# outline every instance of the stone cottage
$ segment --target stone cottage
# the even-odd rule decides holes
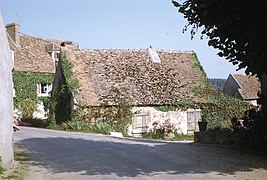
[[[257,106],[257,100],[259,99],[258,94],[258,93],[260,90],[260,82],[257,77],[253,76],[249,76],[244,74],[230,74],[227,79],[224,85],[223,89],[223,93],[229,96],[233,97],[246,101],[255,106]]]
[[[33,37],[27,35],[23,35],[20,33],[19,24],[14,23],[6,25],[6,29],[9,43],[11,50],[14,64],[13,75],[14,86],[13,93],[15,105],[16,109],[17,108],[23,109],[23,107],[32,105],[35,106],[35,111],[33,115],[34,118],[46,118],[44,109],[43,102],[46,98],[50,96],[49,93],[51,90],[57,63],[58,63],[58,58],[60,51],[60,44],[62,41]],[[36,104],[34,103],[39,102]]]
[[[135,134],[139,134],[148,130],[152,123],[158,121],[162,122],[169,121],[175,125],[179,133],[187,134],[194,132],[197,128],[196,124],[200,117],[200,109],[174,110],[161,110],[162,107],[175,104],[184,100],[192,102],[202,101],[192,93],[193,88],[197,88],[203,72],[196,67],[197,60],[195,54],[191,52],[156,50],[151,47],[144,49],[115,49],[111,50],[99,49],[79,49],[71,44],[67,45],[64,44],[63,51],[72,65],[72,79],[78,81],[79,87],[72,92],[73,100],[73,105],[79,106],[90,107],[112,106],[116,104],[114,89],[122,90],[128,96],[125,96],[131,104],[134,115],[132,126],[129,133]]]

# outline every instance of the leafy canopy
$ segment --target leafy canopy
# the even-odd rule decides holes
[[[172,0],[172,2],[184,16],[188,22],[184,30],[191,28],[191,39],[195,35],[198,30],[208,38],[208,44],[219,50],[218,55],[225,58],[235,65],[238,65],[239,69],[246,68],[246,74],[257,74],[259,77],[265,73],[267,74],[267,36],[265,35],[267,31],[267,12],[266,14],[267,6],[267,1],[261,1],[229,0],[184,0],[179,2]]]

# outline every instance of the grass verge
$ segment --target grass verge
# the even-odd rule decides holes
[[[29,164],[30,158],[26,155],[25,151],[24,151],[19,147],[15,147],[14,156],[14,162],[12,166],[8,169],[4,170],[2,174],[0,174],[0,179],[17,180],[24,180],[26,177],[27,173],[29,170]]]

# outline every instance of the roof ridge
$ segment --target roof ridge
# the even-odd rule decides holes
[[[109,48],[111,49],[105,48],[102,49],[98,48],[80,48],[79,51],[103,51],[120,52],[135,52],[137,51],[146,52],[149,48],[129,49],[118,49],[120,48],[115,49]],[[160,52],[177,53],[194,53],[194,51],[188,50],[170,50],[156,49],[156,51]]]
[[[53,41],[62,41],[60,42],[70,41],[70,40],[56,39],[49,38],[43,37],[31,36],[26,34],[20,33],[20,37],[24,37],[28,38],[26,37],[33,38],[41,40],[50,42]],[[71,42],[73,42],[72,40]]]

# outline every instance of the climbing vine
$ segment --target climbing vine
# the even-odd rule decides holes
[[[52,83],[54,77],[54,73],[46,73],[28,72],[24,72],[14,71],[13,74],[13,79],[15,92],[14,103],[15,108],[17,108],[22,112],[22,116],[26,118],[31,118],[31,117],[33,113],[36,109],[36,104],[37,106],[38,101],[44,101],[49,98],[47,97],[38,97],[37,94],[37,84],[41,83],[45,83],[50,84]]]
[[[209,128],[232,128],[231,123],[231,119],[234,117],[241,118],[246,110],[250,109],[250,105],[246,102],[242,101],[238,99],[226,96],[224,94],[213,89],[207,78],[207,76],[197,57],[195,53],[193,53],[193,68],[200,72],[201,76],[198,82],[199,86],[191,88],[191,92],[202,101],[200,102],[194,102],[191,100],[184,98],[173,104],[153,107],[157,110],[166,112],[170,111],[181,110],[186,110],[190,108],[201,109],[203,115],[208,122]]]
[[[111,125],[112,131],[117,131],[122,132],[123,135],[127,135],[127,131],[128,125],[130,125],[132,121],[132,115],[133,117],[131,102],[131,98],[127,95],[126,90],[122,88],[123,89],[112,88],[111,92],[114,96],[113,100],[114,104],[112,105],[108,105],[104,104],[101,106],[79,106],[75,111],[75,120],[78,121],[85,121],[93,124],[103,123]]]
[[[72,69],[73,65],[69,61],[64,53],[60,53],[60,59],[59,66],[60,70],[58,71],[59,75],[56,74],[56,78],[60,78],[55,82],[57,82],[55,91],[52,94],[52,95],[49,106],[50,112],[50,119],[53,123],[60,124],[71,120],[72,112],[72,92],[76,89],[78,88],[78,81],[73,79],[72,78]]]

